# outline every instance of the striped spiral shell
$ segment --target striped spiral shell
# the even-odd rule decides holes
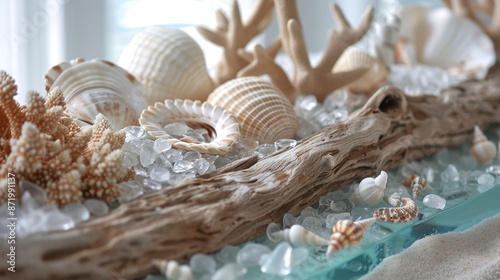
[[[298,126],[295,112],[289,100],[271,83],[259,77],[242,77],[230,80],[219,86],[209,95],[207,102],[215,106],[219,106],[231,112],[237,117],[241,127],[242,138],[252,140],[257,140],[261,143],[272,143],[279,139],[295,137]]]
[[[328,240],[325,239],[309,231],[303,227],[299,225],[294,225],[289,229],[284,229],[284,230],[272,233],[272,237],[276,240],[283,240],[288,242],[295,246],[317,246],[328,245]]]
[[[425,190],[431,190],[433,189],[424,178],[421,177],[416,175],[411,175],[401,182],[406,187],[411,188],[412,192],[413,199],[415,199]]]
[[[364,234],[369,227],[375,222],[375,218],[370,218],[363,220],[358,221],[342,220],[338,221],[334,226],[332,230],[333,232],[330,238],[326,254],[329,256],[335,252],[346,248],[350,246],[355,246],[360,244]]]
[[[401,223],[408,222],[416,218],[419,212],[419,208],[413,200],[409,198],[401,198],[402,206],[398,207],[389,207],[379,208],[375,210],[373,215],[377,220],[394,223]]]

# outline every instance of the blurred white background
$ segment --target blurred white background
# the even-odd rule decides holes
[[[204,50],[208,68],[212,68],[221,53],[220,48],[203,39],[195,30],[193,26],[202,25],[213,27],[215,23],[214,11],[217,7],[229,11],[233,1],[228,0],[55,0],[0,0],[0,33],[4,39],[0,41],[0,69],[4,69],[16,79],[19,89],[18,101],[25,104],[25,96],[28,90],[44,91],[43,76],[49,68],[62,61],[82,57],[86,59],[101,58],[116,62],[123,47],[140,29],[150,25],[161,25],[182,28],[196,39]],[[310,52],[321,52],[326,45],[327,31],[335,27],[330,8],[334,0],[298,0],[299,15],[304,27],[307,47]],[[440,5],[438,0],[417,1],[413,0],[337,0],[351,23],[356,24],[368,5],[377,7],[377,18],[383,17],[387,13],[392,12],[404,5],[416,2],[430,6]],[[269,28],[253,41],[266,45],[276,37],[278,32],[277,23],[273,22]],[[244,20],[252,10],[256,0],[238,0]]]

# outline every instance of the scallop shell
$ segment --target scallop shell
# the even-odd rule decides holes
[[[241,127],[241,134],[244,139],[257,140],[261,143],[272,143],[279,139],[288,138],[294,138],[297,132],[298,124],[294,110],[289,100],[271,83],[259,77],[242,77],[230,80],[219,86],[209,95],[207,102],[215,106],[220,106],[231,112],[237,117]]]
[[[417,216],[419,212],[419,208],[413,200],[409,198],[401,198],[402,206],[389,208],[390,207],[379,208],[375,210],[373,215],[377,220],[389,222],[394,223],[400,223],[409,222]]]
[[[239,140],[240,134],[239,125],[236,117],[229,112],[220,107],[214,106],[206,102],[175,99],[177,100],[166,100],[162,103],[158,102],[144,110],[141,115],[139,121],[140,125],[151,135],[157,138],[161,138],[170,142],[174,147],[185,150],[196,151],[203,153],[223,155],[235,148]],[[169,135],[163,128],[167,123],[183,122],[193,129],[200,128],[206,128],[213,140],[208,143],[184,142]]]
[[[185,99],[205,101],[209,93],[213,90],[215,86],[207,71],[204,57],[201,48],[188,34],[181,30],[157,26],[152,26],[142,30],[126,45],[120,56],[118,64],[135,76],[143,85],[146,90],[146,100],[148,105],[152,105],[156,102],[162,102],[167,99]]]
[[[375,218],[371,218],[367,219],[353,222],[349,220],[341,220],[337,222],[334,226],[332,230],[333,232],[330,238],[326,254],[329,256],[335,252],[350,246],[355,246],[360,244],[364,234],[369,227],[375,222]]]
[[[481,164],[486,164],[491,163],[493,159],[497,154],[497,150],[495,144],[491,141],[489,141],[477,124],[474,128],[474,132],[473,145],[470,150],[471,155]]]
[[[295,246],[319,246],[328,245],[328,240],[325,239],[307,230],[303,227],[299,225],[294,225],[289,229],[285,229],[285,230],[272,233],[272,237],[278,240],[283,240],[288,242]]]
[[[191,268],[187,265],[180,265],[177,261],[173,260],[168,261],[164,260],[153,260],[153,265],[164,274],[167,279],[174,280],[190,280],[194,279],[193,274]]]
[[[63,93],[66,103],[66,112],[71,116],[81,121],[88,123],[93,123],[98,113],[105,115],[114,130],[118,130],[124,127],[138,124],[138,119],[141,112],[146,106],[143,87],[133,76],[120,67],[108,61],[97,59],[86,61],[81,57],[70,62],[63,62],[51,68],[44,77],[46,85],[47,92],[58,86]]]
[[[433,189],[424,178],[421,177],[416,175],[411,175],[406,178],[406,179],[401,182],[404,186],[412,189],[412,193],[413,199],[415,199],[425,190],[431,190]]]
[[[380,175],[375,178],[371,177],[368,177],[362,180],[354,191],[352,198],[354,201],[372,206],[377,204],[382,200],[384,195],[384,191],[386,187],[388,177],[386,171],[381,171]]]
[[[404,11],[403,10],[401,36],[412,39],[416,49],[417,58],[420,63],[436,66],[446,69],[454,68],[462,73],[473,74],[480,79],[485,78],[488,69],[495,63],[496,57],[493,44],[490,38],[483,32],[479,26],[466,17],[455,15],[447,8],[437,8],[426,13],[415,9]],[[419,13],[413,17],[412,13]],[[413,22],[408,22],[409,18]]]
[[[333,69],[333,72],[341,72],[350,71],[361,68],[367,68],[370,70],[357,79],[346,86],[351,92],[358,93],[362,93],[370,95],[376,90],[378,86],[388,78],[388,73],[383,63],[378,59],[363,51],[356,48],[350,47],[343,52],[336,63]]]

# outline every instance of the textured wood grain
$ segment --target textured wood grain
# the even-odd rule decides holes
[[[212,252],[228,244],[237,244],[262,235],[269,222],[280,222],[283,214],[289,212],[296,214],[303,208],[317,201],[321,195],[367,176],[435,152],[446,146],[455,145],[471,139],[473,125],[478,124],[483,127],[500,122],[500,83],[493,81],[471,81],[446,90],[439,96],[406,97],[397,88],[385,87],[374,94],[363,108],[351,115],[347,121],[327,128],[303,140],[294,148],[283,149],[264,159],[247,158],[234,163],[207,176],[194,179],[181,185],[145,195],[140,198],[120,206],[105,217],[95,218],[69,231],[40,234],[18,241],[17,253],[18,261],[15,274],[5,271],[6,262],[1,262],[0,277],[8,275],[10,279],[55,278],[130,278],[144,275],[153,269],[150,261],[155,258],[184,259],[197,252]]]

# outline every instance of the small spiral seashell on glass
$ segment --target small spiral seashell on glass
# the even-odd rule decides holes
[[[281,231],[278,231],[270,234],[273,239],[271,240],[282,241],[286,241],[290,243],[294,246],[319,246],[328,245],[328,240],[325,239],[307,230],[303,227],[299,225],[292,225],[290,229],[285,229]]]
[[[388,177],[386,171],[381,171],[380,175],[375,178],[371,177],[368,177],[362,180],[354,191],[352,198],[355,202],[372,206],[375,205],[381,201],[384,195],[384,191],[386,187]]]
[[[328,246],[326,254],[329,256],[335,252],[346,248],[350,246],[355,246],[360,244],[364,234],[369,227],[375,222],[375,218],[371,218],[363,220],[358,221],[342,220],[338,221],[334,226],[332,230],[332,234],[328,243]]]
[[[60,88],[64,96],[66,103],[66,111],[68,115],[91,125],[99,113],[105,115],[114,130],[118,130],[124,127],[138,124],[139,115],[146,106],[143,87],[132,75],[113,63],[108,61],[96,59],[89,61],[85,61],[82,57],[68,62],[63,62],[51,68],[44,76],[47,92],[56,87]]]
[[[401,182],[404,186],[411,189],[412,193],[413,199],[415,199],[425,190],[430,191],[428,190],[433,190],[433,189],[424,178],[421,177],[416,175],[411,175]]]
[[[384,195],[384,201],[385,201],[389,204],[394,207],[398,207],[401,206],[402,203],[400,195],[396,192],[395,192],[391,195]]]
[[[175,148],[203,153],[222,155],[231,151],[237,146],[240,136],[239,124],[235,116],[223,108],[215,106],[205,102],[178,99],[176,100],[165,100],[165,102],[157,102],[154,106],[150,106],[142,112],[139,122],[143,129],[154,137],[168,140]],[[208,143],[194,142],[175,138],[167,133],[164,128],[168,123],[185,122],[187,126],[194,129],[201,128],[206,129],[212,141]]]
[[[153,265],[163,274],[164,274],[167,279],[172,280],[190,280],[194,279],[193,274],[191,268],[187,265],[180,265],[177,261],[173,260],[168,261],[164,260],[153,260]]]
[[[297,118],[291,103],[273,84],[259,77],[242,77],[230,80],[219,86],[209,95],[207,102],[215,106],[219,106],[229,111],[235,115],[240,123],[242,138],[252,140],[256,140],[260,143],[273,143],[278,140],[285,138],[294,138],[296,134],[298,126]]]
[[[140,31],[125,47],[119,58],[119,65],[131,73],[142,83],[146,90],[146,100],[148,105],[152,105],[156,102],[162,102],[167,99],[185,99],[205,101],[209,93],[213,90],[215,86],[207,71],[203,53],[199,45],[185,32],[177,28],[170,28],[158,26],[151,26]]]
[[[375,210],[373,215],[377,220],[394,223],[401,223],[408,222],[416,218],[419,212],[419,208],[413,200],[409,198],[401,198],[402,205],[398,207],[389,207],[379,208]]]
[[[474,128],[474,133],[473,144],[470,150],[471,155],[481,164],[490,164],[497,154],[497,150],[495,144],[491,141],[489,141],[482,131],[476,124]]]

